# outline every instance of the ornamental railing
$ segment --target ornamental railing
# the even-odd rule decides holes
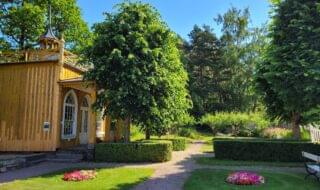
[[[14,51],[0,52],[0,64],[3,63],[27,62],[40,61],[50,61],[50,60],[54,61],[59,60],[60,56],[59,51],[58,49],[34,49],[34,50]],[[64,52],[64,63],[70,64],[73,65],[77,63],[78,59],[77,55],[74,54],[66,50]]]
[[[42,50],[38,49],[40,50],[30,50],[18,51],[14,51],[0,52],[0,63],[23,62],[41,61],[54,60],[58,60],[59,58],[59,51],[57,50]]]

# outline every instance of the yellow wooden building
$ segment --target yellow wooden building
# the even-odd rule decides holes
[[[64,148],[82,145],[90,145],[96,143],[96,134],[102,135],[102,140],[107,141],[117,140],[121,138],[121,132],[117,131],[113,134],[110,130],[111,119],[108,117],[101,121],[91,107],[96,98],[96,91],[94,82],[84,82],[83,77],[84,69],[78,66],[76,56],[64,49],[64,41],[56,39],[50,28],[46,34],[40,37],[40,48],[36,50],[10,53],[0,55],[0,151],[54,151],[60,148]],[[118,121],[118,126],[122,123]]]

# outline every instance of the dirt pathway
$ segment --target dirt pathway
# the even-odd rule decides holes
[[[182,189],[184,183],[194,169],[198,168],[197,164],[193,158],[202,154],[201,149],[203,142],[196,142],[191,144],[186,151],[176,152],[173,153],[173,156],[171,161],[165,163],[150,165],[149,166],[155,169],[155,171],[151,178],[135,187],[134,190],[178,190]],[[145,165],[144,165],[144,167],[149,167]]]

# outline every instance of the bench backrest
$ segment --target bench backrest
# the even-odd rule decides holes
[[[320,163],[320,156],[315,155],[310,153],[304,152],[302,152],[302,156],[309,159]]]

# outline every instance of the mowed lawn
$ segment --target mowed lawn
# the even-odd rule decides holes
[[[203,169],[194,171],[184,185],[184,190],[320,190],[320,183],[315,180],[315,179],[311,177],[304,181],[304,174],[276,173],[263,172],[259,173],[261,175],[265,177],[266,183],[261,185],[255,186],[242,186],[227,184],[225,180],[229,173],[233,171],[222,170]]]
[[[152,175],[153,171],[152,169],[138,168],[140,169],[132,168],[112,168],[108,169],[97,169],[97,177],[94,179],[85,181],[77,182],[67,182],[62,180],[63,174],[65,172],[58,172],[51,174],[41,176],[27,179],[23,180],[19,180],[6,184],[0,186],[0,190],[92,190],[126,190],[130,189],[136,185],[148,179]],[[72,170],[66,170],[69,171],[74,171]]]

